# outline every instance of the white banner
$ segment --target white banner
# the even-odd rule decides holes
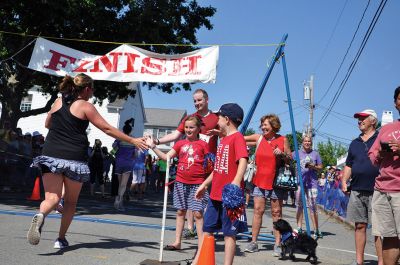
[[[219,47],[215,46],[177,55],[169,55],[153,53],[130,45],[122,45],[104,55],[93,55],[81,52],[47,40],[42,38],[38,38],[35,45],[28,68],[53,75],[64,76],[67,74],[73,76],[79,73],[84,73],[90,76],[95,80],[100,80],[124,82],[129,82],[140,81],[162,83],[192,83],[196,82],[209,83],[215,83],[216,77],[216,70],[219,53]]]

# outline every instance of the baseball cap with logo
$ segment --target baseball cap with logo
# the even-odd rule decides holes
[[[216,113],[218,115],[226,116],[231,120],[236,123],[237,127],[238,126],[242,123],[244,115],[243,109],[237,104],[235,103],[226,103],[225,105],[224,103]]]
[[[371,109],[367,109],[365,110],[364,110],[360,112],[358,112],[354,114],[354,118],[365,117],[372,116],[376,119],[377,119],[377,115],[375,111]]]

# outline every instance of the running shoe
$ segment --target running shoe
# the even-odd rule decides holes
[[[57,238],[57,239],[54,244],[54,249],[62,249],[68,247],[69,245],[68,241],[64,238],[64,239]]]
[[[315,239],[322,238],[323,238],[323,234],[318,230],[316,230],[314,234]]]
[[[258,246],[259,245],[255,242],[250,242],[245,249],[244,252],[247,252],[252,253],[257,252],[259,251]]]
[[[185,228],[183,232],[183,238],[188,240],[189,239],[194,239],[196,237],[197,233],[193,230]]]
[[[40,240],[42,227],[44,223],[44,218],[45,218],[43,213],[37,213],[39,214],[35,214],[32,220],[31,225],[27,234],[27,239],[29,243],[33,245],[37,245],[38,244]]]

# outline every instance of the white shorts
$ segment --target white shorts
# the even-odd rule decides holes
[[[133,170],[132,174],[133,176],[132,180],[132,184],[141,184],[145,183],[145,177],[146,173],[145,169],[140,169],[138,170]]]

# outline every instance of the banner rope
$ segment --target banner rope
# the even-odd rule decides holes
[[[3,63],[3,62],[11,59],[12,60],[14,60],[13,56],[14,58],[17,55],[33,43],[36,39],[34,39],[21,49],[11,56],[10,57],[0,61],[0,64]]]
[[[62,40],[81,42],[97,43],[108,44],[119,44],[117,45],[127,44],[135,46],[164,46],[187,47],[206,47],[210,46],[233,47],[267,47],[285,45],[285,43],[273,43],[267,44],[269,43],[263,44],[264,43],[258,44],[182,44],[164,43],[166,44],[158,43],[137,43],[115,42],[108,41],[92,40],[84,39],[66,38],[46,36],[32,35],[33,34],[20,33],[4,31],[0,30],[0,33],[14,35],[25,37],[32,37],[37,38],[39,37],[47,39]]]

